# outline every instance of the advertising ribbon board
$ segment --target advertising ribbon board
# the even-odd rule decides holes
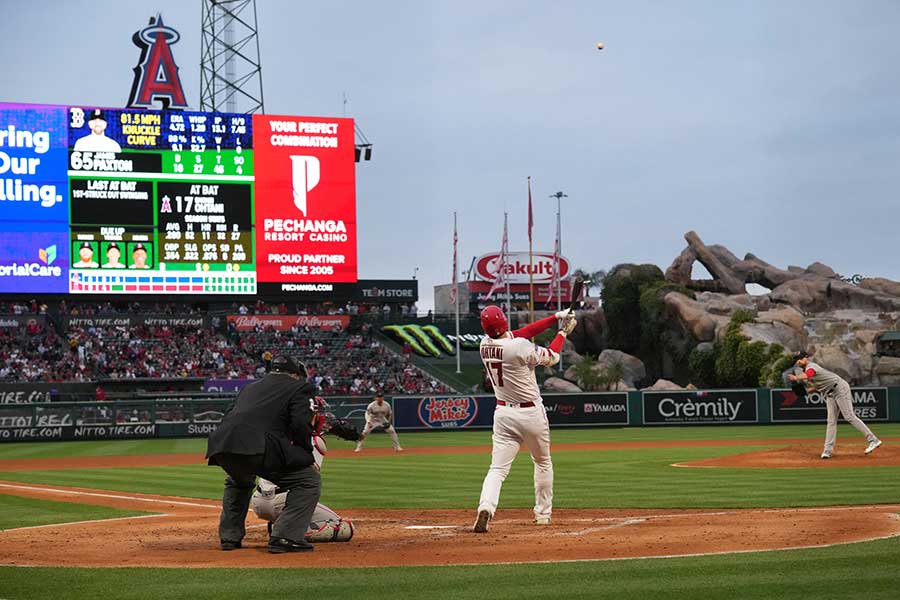
[[[783,389],[772,389],[771,394],[771,409],[772,421],[777,423],[786,422],[823,423],[827,421],[827,408],[825,396],[816,392],[799,399],[792,391]],[[855,387],[851,389],[854,411],[858,417],[864,421],[889,421],[887,388],[881,387]]]
[[[696,391],[654,391],[642,392],[643,418],[645,425],[675,424],[711,424],[758,423],[758,415],[755,390],[700,390]]]

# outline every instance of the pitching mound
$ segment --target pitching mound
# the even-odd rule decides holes
[[[734,467],[757,468],[828,468],[874,466],[900,466],[900,445],[886,443],[869,455],[864,454],[865,444],[841,444],[839,440],[836,449],[831,459],[821,459],[822,446],[818,444],[791,445],[783,448],[753,452],[675,464],[680,467]]]

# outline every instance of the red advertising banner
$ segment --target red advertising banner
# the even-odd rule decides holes
[[[327,315],[323,316],[315,315],[227,315],[226,319],[229,324],[234,323],[238,331],[245,331],[252,330],[259,326],[280,330],[289,330],[294,326],[316,328],[329,330],[336,328],[345,329],[349,324],[351,318],[347,315]]]
[[[252,123],[254,156],[257,272],[259,282],[320,282],[351,283],[357,281],[357,253],[355,183],[354,128],[353,119],[281,116],[254,114]]]

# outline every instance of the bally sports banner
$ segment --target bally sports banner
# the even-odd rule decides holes
[[[290,329],[295,326],[300,328],[305,327],[315,328],[328,330],[336,328],[344,329],[350,324],[350,317],[346,315],[327,315],[323,316],[311,315],[229,315],[225,318],[229,324],[233,323],[238,331],[249,331],[258,327],[269,328],[282,331]]]
[[[353,282],[357,281],[354,132],[353,120],[343,118],[292,117],[255,114],[252,121],[255,168],[255,196],[257,273],[259,282]]]

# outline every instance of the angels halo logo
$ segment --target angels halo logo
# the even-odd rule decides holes
[[[133,68],[135,75],[127,106],[135,108],[151,108],[154,100],[159,101],[164,109],[184,109],[188,107],[178,73],[178,67],[175,63],[170,46],[179,41],[180,35],[175,29],[164,25],[161,15],[157,14],[155,18],[151,16],[148,26],[133,34],[132,42],[142,50],[138,65]]]
[[[423,424],[431,428],[460,428],[465,427],[474,421],[478,413],[478,405],[476,399],[472,397],[426,397],[419,401],[418,410],[418,417]]]

